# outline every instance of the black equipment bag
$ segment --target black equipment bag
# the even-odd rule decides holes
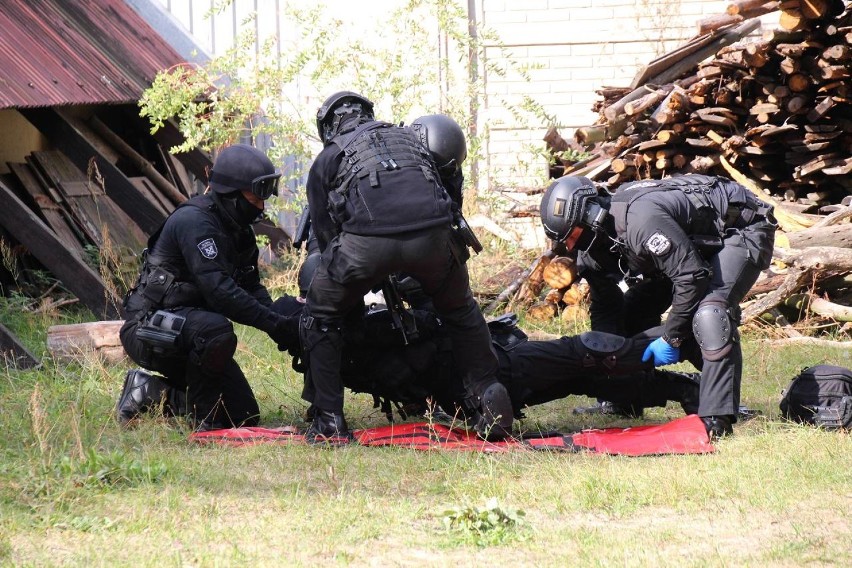
[[[792,420],[816,425],[831,429],[852,427],[852,370],[834,365],[816,365],[802,370],[791,382],[784,392],[779,406],[784,416]]]

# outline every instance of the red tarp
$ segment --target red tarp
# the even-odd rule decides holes
[[[424,450],[455,450],[497,453],[522,450],[585,451],[600,453],[634,456],[648,455],[708,453],[714,451],[702,422],[697,416],[691,415],[664,424],[589,430],[569,435],[550,435],[498,442],[484,442],[462,428],[451,428],[441,424],[407,423],[353,431],[355,443],[364,446],[393,446]],[[189,438],[191,442],[238,446],[275,443],[284,444],[305,444],[302,433],[293,426],[277,428],[248,427],[192,433]]]

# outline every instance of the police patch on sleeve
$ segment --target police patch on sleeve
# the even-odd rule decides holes
[[[197,246],[203,256],[208,259],[214,259],[218,254],[218,250],[216,244],[212,238],[208,238],[198,243]]]
[[[667,253],[671,248],[671,241],[667,236],[660,232],[655,232],[645,243],[645,247],[652,255],[661,256]]]

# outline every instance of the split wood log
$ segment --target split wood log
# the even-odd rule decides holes
[[[543,279],[546,284],[552,288],[561,289],[570,287],[577,279],[577,268],[574,259],[567,257],[555,257],[543,268]]]
[[[508,301],[509,299],[531,275],[535,271],[541,266],[541,271],[554,255],[553,251],[547,251],[532,262],[530,266],[522,272],[520,276],[517,278],[490,303],[485,308],[484,313],[488,314],[492,313],[502,305]]]
[[[110,320],[75,324],[55,325],[48,328],[47,335],[47,349],[55,359],[63,361],[77,361],[91,357],[98,357],[108,362],[117,363],[125,359],[126,355],[119,339],[119,331],[125,320]]]
[[[553,304],[558,305],[562,302],[563,297],[568,289],[566,287],[561,289],[553,289],[549,290],[545,296],[545,301]]]
[[[828,215],[814,224],[813,228],[820,228],[832,226],[842,222],[851,217],[852,217],[852,206],[846,206]]]
[[[525,314],[527,318],[539,322],[544,322],[552,320],[558,313],[558,305],[546,300],[535,303],[526,309]]]
[[[576,282],[562,295],[562,302],[567,305],[579,305],[587,303],[590,293],[590,288],[587,282]]]

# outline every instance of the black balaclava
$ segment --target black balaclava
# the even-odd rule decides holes
[[[242,195],[242,192],[238,191],[226,194],[220,194],[214,193],[214,199],[217,199],[228,216],[238,225],[242,227],[246,227],[257,221],[259,221],[263,213],[263,209],[257,208]]]

